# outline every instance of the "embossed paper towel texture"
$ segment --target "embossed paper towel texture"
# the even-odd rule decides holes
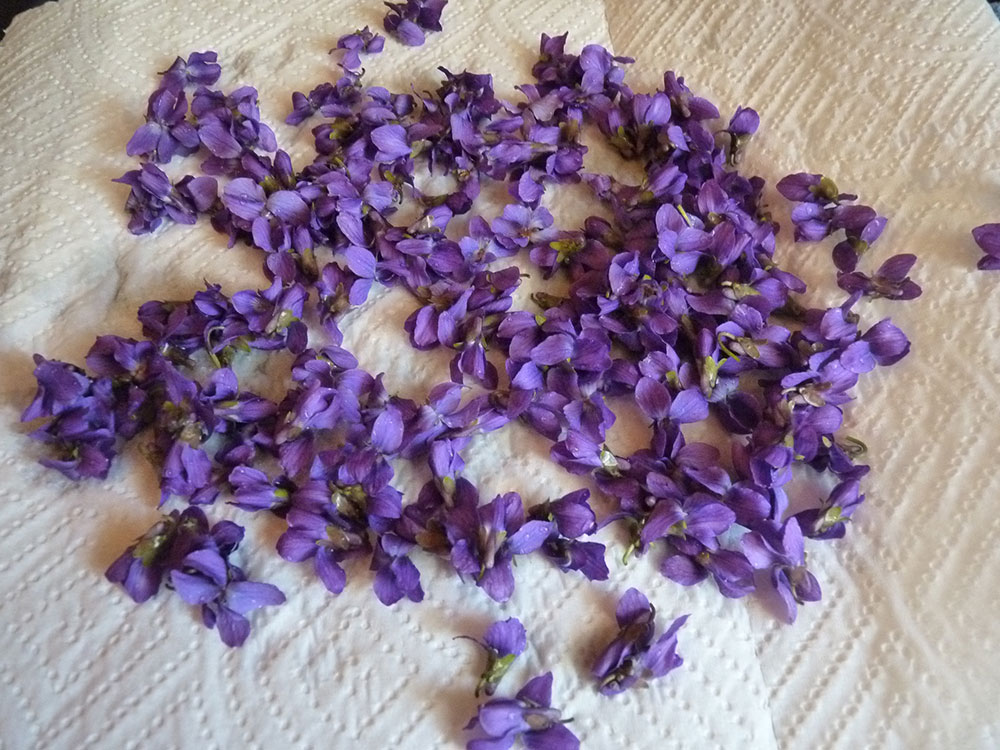
[[[589,586],[533,560],[517,567],[518,593],[502,608],[431,560],[423,561],[426,602],[385,608],[370,594],[370,575],[359,566],[345,594],[330,598],[309,572],[278,560],[272,548],[282,523],[254,518],[242,556],[252,575],[281,584],[290,603],[261,613],[246,647],[230,651],[197,623],[191,609],[165,595],[139,608],[99,576],[116,554],[155,519],[156,475],[134,450],[122,457],[106,482],[70,483],[32,463],[37,453],[14,423],[32,393],[30,351],[79,362],[98,332],[138,335],[134,309],[146,299],[188,296],[207,278],[231,291],[263,282],[250,250],[227,250],[208,226],[174,227],[140,240],[126,233],[121,208],[126,190],[107,181],[132,166],[122,152],[160,70],[178,53],[214,47],[225,65],[221,85],[254,84],[269,123],[282,121],[291,93],[329,77],[327,50],[339,33],[380,20],[378,3],[310,2],[219,4],[61,1],[19,17],[0,49],[0,203],[4,208],[0,278],[0,546],[0,738],[2,747],[461,747],[459,728],[475,709],[471,691],[480,663],[473,647],[453,635],[479,632],[493,618],[517,615],[529,627],[530,652],[503,689],[544,668],[555,671],[555,694],[587,747],[994,747],[1000,742],[994,708],[1000,683],[996,599],[988,593],[1000,570],[996,549],[998,480],[988,471],[1000,434],[989,405],[996,403],[998,280],[969,271],[976,257],[966,230],[1000,214],[1000,160],[993,153],[999,92],[996,22],[976,0],[947,3],[916,13],[911,4],[697,3],[453,2],[445,12],[445,30],[419,49],[391,49],[368,65],[373,80],[395,88],[432,86],[435,67],[491,71],[504,94],[527,78],[540,31],[571,31],[571,48],[593,41],[637,58],[632,85],[653,87],[668,66],[727,111],[740,104],[758,107],[764,124],[745,166],[772,181],[799,168],[826,172],[892,217],[883,247],[920,254],[925,297],[906,307],[872,303],[872,319],[890,313],[914,338],[914,354],[891,372],[869,377],[850,427],[873,447],[870,500],[845,543],[810,549],[826,598],[804,609],[795,627],[777,626],[757,604],[724,600],[709,584],[687,590],[659,578],[652,555],[625,568],[610,558],[612,581]],[[608,700],[594,694],[585,673],[597,647],[613,632],[613,601],[630,584],[644,589],[664,615],[693,613],[681,637],[685,668],[647,689]],[[373,301],[347,325],[347,343],[369,369],[387,371],[387,385],[412,398],[446,375],[446,357],[411,352],[400,329],[411,303],[392,291]],[[546,442],[512,426],[473,445],[469,470],[488,493],[517,488],[532,502],[579,486],[548,463]],[[782,244],[779,257],[811,281],[830,277],[828,251]],[[301,159],[309,153],[310,134],[280,125],[279,141]],[[579,193],[556,197],[555,212],[567,225],[580,216]],[[618,446],[634,448],[641,436],[618,429]]]

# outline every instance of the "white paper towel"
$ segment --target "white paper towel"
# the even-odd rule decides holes
[[[506,691],[531,672],[555,671],[554,696],[587,748],[774,747],[997,747],[1000,743],[1000,652],[997,597],[1000,478],[990,470],[1000,436],[996,419],[1000,276],[976,273],[970,227],[1000,217],[998,26],[983,3],[963,0],[915,9],[911,2],[770,3],[453,1],[444,14],[445,31],[414,50],[394,45],[368,64],[371,80],[395,88],[433,86],[436,66],[492,72],[501,93],[528,79],[540,32],[569,32],[571,49],[593,41],[638,59],[629,77],[635,89],[654,88],[669,67],[728,112],[738,104],[757,107],[764,121],[743,168],[773,181],[793,170],[823,171],[892,219],[878,251],[916,252],[925,295],[911,304],[872,303],[872,321],[890,313],[915,342],[909,359],[864,381],[850,427],[872,447],[868,502],[844,542],[808,548],[825,593],[792,627],[778,625],[754,603],[725,601],[710,584],[686,590],[658,576],[653,555],[624,568],[610,557],[612,579],[599,585],[556,573],[540,560],[517,566],[518,593],[502,608],[437,564],[421,557],[427,600],[384,608],[370,592],[370,574],[358,566],[345,594],[331,598],[307,569],[282,562],[272,550],[282,522],[255,518],[240,554],[252,577],[276,582],[290,603],[258,613],[253,634],[243,649],[227,650],[184,603],[164,595],[139,608],[100,576],[107,564],[156,518],[156,475],[135,450],[122,456],[106,482],[71,483],[33,463],[39,453],[15,421],[33,391],[30,353],[79,362],[98,333],[139,334],[134,311],[144,300],[190,296],[207,277],[230,292],[262,282],[257,255],[245,249],[228,250],[209,226],[173,227],[147,238],[128,235],[121,209],[127,190],[108,181],[133,165],[123,152],[156,78],[177,54],[212,48],[221,54],[224,87],[247,83],[259,88],[263,113],[299,162],[312,145],[308,129],[281,126],[291,94],[330,77],[328,50],[339,34],[381,21],[380,3],[319,0],[145,3],[140,0],[61,0],[18,18],[0,48],[0,464],[0,748],[258,747],[462,747],[461,727],[472,714],[480,654],[457,634],[478,635],[491,620],[516,614],[529,629],[528,656],[503,685]],[[693,614],[680,639],[685,667],[645,689],[607,700],[594,692],[585,671],[597,648],[612,633],[615,598],[630,584],[646,591],[663,615]],[[442,356],[412,352],[400,327],[413,303],[390,291],[351,318],[346,343],[368,369],[387,371],[387,386],[411,397],[447,375]],[[546,442],[513,425],[473,445],[469,470],[488,493],[515,488],[532,502],[579,486],[548,461]],[[785,236],[778,258],[812,282],[832,276],[828,248],[792,246]],[[555,209],[569,223],[577,196],[569,194]]]

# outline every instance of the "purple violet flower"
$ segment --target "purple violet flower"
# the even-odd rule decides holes
[[[487,628],[481,641],[465,636],[461,636],[479,644],[486,654],[487,662],[476,686],[475,696],[479,697],[483,692],[488,696],[493,696],[499,684],[509,670],[517,656],[524,652],[527,645],[526,632],[521,622],[515,618],[494,622]]]
[[[676,653],[678,631],[688,619],[688,615],[679,616],[655,641],[655,609],[644,595],[635,588],[630,588],[620,599],[616,609],[616,618],[620,632],[605,648],[594,663],[592,673],[599,681],[599,691],[605,695],[612,695],[622,692],[643,679],[650,679],[662,676],[682,665],[684,660]]]
[[[790,624],[796,619],[797,604],[819,600],[821,596],[820,586],[813,574],[806,569],[803,536],[797,519],[793,517],[782,525],[775,522],[763,522],[741,539],[741,549],[755,569],[770,570],[770,579],[782,608],[781,617]]]
[[[580,744],[578,738],[567,728],[559,710],[551,707],[552,673],[547,672],[528,681],[513,699],[493,699],[479,706],[477,714],[466,726],[466,730],[478,729],[485,737],[468,741],[466,750],[509,750],[519,737],[527,748],[551,750],[578,750]]]
[[[360,54],[378,54],[383,50],[385,38],[373,32],[366,25],[364,28],[338,38],[335,49],[331,50],[331,54],[337,50],[344,50],[344,54],[339,64],[345,70],[351,73],[358,74],[362,71]]]
[[[403,44],[410,46],[421,46],[425,40],[424,31],[441,31],[440,16],[448,0],[406,0],[402,3],[384,3],[389,9],[383,21],[385,30]]]
[[[971,230],[974,240],[985,254],[978,262],[977,267],[981,270],[1000,270],[1000,224],[983,224]]]
[[[281,604],[286,600],[281,591],[271,584],[248,581],[243,570],[228,560],[241,542],[244,534],[243,528],[229,521],[220,521],[211,527],[202,510],[191,507],[182,512],[176,510],[163,517],[111,564],[105,575],[109,581],[122,585],[133,600],[140,603],[156,595],[164,578],[185,602],[201,606],[202,619],[207,628],[218,626],[220,637],[227,646],[241,646],[251,630],[246,614],[261,607]]]
[[[522,500],[516,492],[499,495],[487,504],[480,506],[478,490],[467,480],[460,477],[456,482],[452,507],[448,512],[444,521],[451,547],[451,563],[461,576],[474,578],[477,585],[497,602],[507,601],[515,590],[512,563],[515,555],[527,554],[538,549],[549,536],[553,523],[539,520],[525,521]]]

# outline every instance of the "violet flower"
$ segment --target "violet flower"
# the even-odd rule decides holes
[[[487,628],[481,641],[465,636],[461,636],[479,644],[486,654],[487,662],[475,689],[475,696],[479,697],[482,692],[491,697],[495,692],[500,682],[509,670],[517,656],[524,652],[527,645],[526,632],[524,627],[517,618],[510,618],[506,620],[494,622]]]
[[[512,563],[515,555],[527,554],[538,549],[547,540],[553,524],[547,521],[535,520],[525,521],[522,500],[516,492],[499,495],[490,502],[480,507],[478,491],[468,480],[460,477],[456,482],[453,505],[445,517],[445,526],[451,546],[451,563],[462,577],[473,577],[478,585],[495,601],[506,602],[514,592],[514,581]]]
[[[548,750],[578,750],[580,743],[578,739],[567,727],[559,710],[551,707],[552,673],[547,672],[528,681],[513,699],[493,699],[479,706],[477,714],[466,726],[466,730],[478,729],[485,737],[467,742],[467,750],[509,750],[520,737],[526,748],[544,748]]]
[[[137,129],[126,146],[126,153],[130,156],[146,156],[156,163],[167,163],[176,155],[185,156],[193,153],[199,146],[197,129],[186,120],[188,104],[183,91],[169,87],[157,89],[150,97],[146,117],[146,123]]]
[[[221,74],[221,67],[217,62],[217,53],[210,50],[205,52],[192,52],[186,60],[178,56],[166,71],[161,72],[163,86],[182,89],[188,86],[211,86],[217,82]]]
[[[580,541],[580,537],[594,533],[597,529],[596,516],[587,501],[591,492],[586,489],[581,489],[557,499],[537,504],[528,510],[528,519],[552,522],[553,526],[540,551],[560,569],[580,571],[588,580],[607,580],[609,572],[605,559],[605,546],[601,543]]]
[[[413,562],[409,559],[408,554],[417,545],[393,533],[385,533],[380,536],[374,549],[371,567],[375,572],[373,587],[376,596],[384,605],[389,606],[404,598],[414,602],[423,601],[424,593],[420,583],[420,574]]]
[[[331,54],[336,50],[345,50],[339,65],[349,72],[357,74],[362,72],[360,54],[378,54],[383,50],[385,38],[371,31],[366,25],[364,28],[343,36],[338,39],[334,50],[331,50]]]
[[[688,619],[688,614],[676,618],[666,630],[654,640],[655,628],[655,609],[644,595],[635,588],[630,588],[620,599],[616,609],[616,618],[620,632],[605,648],[594,663],[591,672],[599,681],[598,690],[605,695],[613,695],[622,692],[640,681],[663,676],[683,664],[683,660],[676,652],[678,631]]]
[[[402,3],[384,3],[389,9],[385,16],[383,23],[386,31],[402,43],[409,46],[421,46],[425,40],[424,31],[441,31],[440,16],[448,0],[406,0]]]
[[[207,212],[215,202],[217,195],[217,184],[214,178],[185,176],[179,183],[172,184],[166,174],[153,164],[145,163],[140,169],[130,171],[111,181],[129,185],[131,189],[125,205],[126,211],[130,214],[129,229],[133,234],[142,234],[151,232],[158,228],[165,217],[182,224],[193,224],[199,212]]]
[[[281,604],[286,600],[281,591],[271,584],[248,581],[243,570],[230,562],[229,557],[243,540],[244,530],[232,522],[220,521],[210,528],[208,520],[201,510],[191,507],[182,512],[174,511],[163,517],[111,564],[105,575],[110,582],[121,584],[132,599],[139,604],[155,595],[165,578],[186,603],[200,605],[203,623],[210,629],[218,625],[220,637],[227,646],[241,646],[250,632],[250,624],[245,615],[260,607]]]
[[[984,224],[973,229],[972,234],[975,242],[985,254],[977,263],[977,267],[981,270],[1000,270],[1000,224]]]
[[[907,275],[918,257],[908,253],[901,255],[895,255],[880,266],[872,276],[856,271],[839,275],[836,284],[847,293],[854,294],[859,292],[867,297],[900,300],[916,299],[921,293],[920,286]]]
[[[770,570],[770,581],[776,592],[782,608],[781,617],[790,624],[796,619],[797,604],[819,600],[821,596],[820,586],[813,574],[806,569],[802,531],[796,518],[792,517],[783,524],[772,522],[763,522],[741,539],[741,550],[756,569]]]

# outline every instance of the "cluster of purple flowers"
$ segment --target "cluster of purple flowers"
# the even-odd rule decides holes
[[[844,230],[844,238],[834,246],[832,256],[838,271],[838,285],[848,293],[875,298],[879,297],[896,300],[911,300],[922,294],[921,287],[906,276],[917,259],[913,254],[901,254],[892,257],[883,263],[871,277],[857,269],[858,261],[881,236],[888,221],[870,207],[854,203],[858,196],[838,192],[836,185],[830,178],[818,174],[799,173],[786,176],[775,185],[784,197],[795,203],[791,216],[794,225],[796,241],[819,241],[839,231]]]
[[[711,578],[725,597],[743,597],[767,580],[791,622],[799,604],[820,599],[820,585],[806,566],[804,539],[838,539],[862,501],[863,443],[838,434],[859,375],[903,359],[911,344],[887,318],[868,326],[857,310],[862,297],[912,300],[921,290],[908,276],[915,256],[893,256],[870,276],[857,269],[858,260],[880,236],[887,221],[818,174],[789,175],[776,186],[792,202],[796,240],[818,241],[845,230],[833,253],[846,300],[830,309],[805,305],[806,284],[773,260],[778,226],[763,208],[764,180],[734,170],[760,118],[743,107],[725,124],[716,108],[669,71],[655,93],[634,93],[625,82],[625,59],[595,45],[567,53],[565,36],[542,35],[539,58],[517,104],[496,98],[489,75],[447,71],[435,92],[395,93],[362,83],[361,55],[381,52],[385,39],[364,28],[337,41],[340,78],[292,96],[291,125],[317,117],[314,161],[297,170],[260,118],[255,89],[211,90],[221,73],[214,52],[196,53],[167,70],[127,151],[144,162],[118,180],[129,185],[130,230],[138,234],[205,215],[221,235],[260,250],[270,286],[226,295],[212,283],[189,300],[148,302],[139,309],[144,341],[102,335],[87,356],[87,370],[36,356],[38,392],[22,419],[43,420],[32,435],[52,448],[46,463],[74,479],[105,476],[121,443],[148,431],[161,472],[161,504],[178,499],[190,507],[166,516],[113,564],[107,576],[143,602],[165,581],[233,646],[246,638],[248,611],[284,600],[275,588],[252,582],[229,560],[244,532],[229,521],[210,527],[201,509],[226,492],[239,510],[272,513],[287,525],[276,546],[285,560],[310,564],[330,593],[344,590],[349,558],[370,559],[375,594],[385,605],[424,598],[415,552],[434,554],[499,603],[512,597],[516,557],[539,552],[558,568],[598,581],[609,578],[604,545],[584,539],[608,523],[622,524],[630,538],[625,558],[655,549],[662,575],[686,586]],[[342,346],[341,314],[365,300],[374,283],[405,288],[417,305],[404,325],[414,349],[451,349],[451,378],[417,401],[393,395]],[[586,489],[549,500],[503,493],[485,501],[464,472],[463,452],[473,436],[501,428],[516,419],[551,441],[551,459],[572,474],[590,477],[612,508],[599,522]],[[601,692],[611,694],[677,667],[676,634],[684,616],[655,638],[653,606],[632,588],[618,606],[620,632],[593,667]],[[551,703],[551,673],[528,682],[515,698],[486,702],[471,724],[487,735],[469,748],[578,746]],[[277,403],[241,388],[236,374],[241,356],[250,349],[294,354],[286,395]],[[646,177],[637,185],[583,169],[581,131],[598,129],[623,158],[643,164]],[[590,216],[581,227],[559,228],[542,199],[565,183],[583,183],[614,218]],[[443,0],[409,0],[390,6],[385,29],[406,44],[422,44],[424,32],[439,30]],[[515,620],[494,625],[483,640],[489,660],[478,687],[489,696],[525,643],[524,629]],[[608,444],[616,402],[632,398],[649,424],[649,444],[630,454]],[[515,307],[514,296],[527,263],[567,280],[565,295],[535,294],[527,310]],[[833,476],[831,493],[791,504],[786,489],[796,464]],[[485,180],[506,181],[511,201],[492,221],[471,212]],[[392,486],[396,460],[423,462],[432,476],[414,499]],[[717,446],[686,440],[682,425],[715,418],[729,432],[726,461]],[[201,151],[206,175],[171,181],[155,164]],[[453,179],[443,194],[417,189],[417,165]],[[420,206],[421,217],[405,226],[391,219],[403,200]],[[457,216],[468,229],[456,240]]]

